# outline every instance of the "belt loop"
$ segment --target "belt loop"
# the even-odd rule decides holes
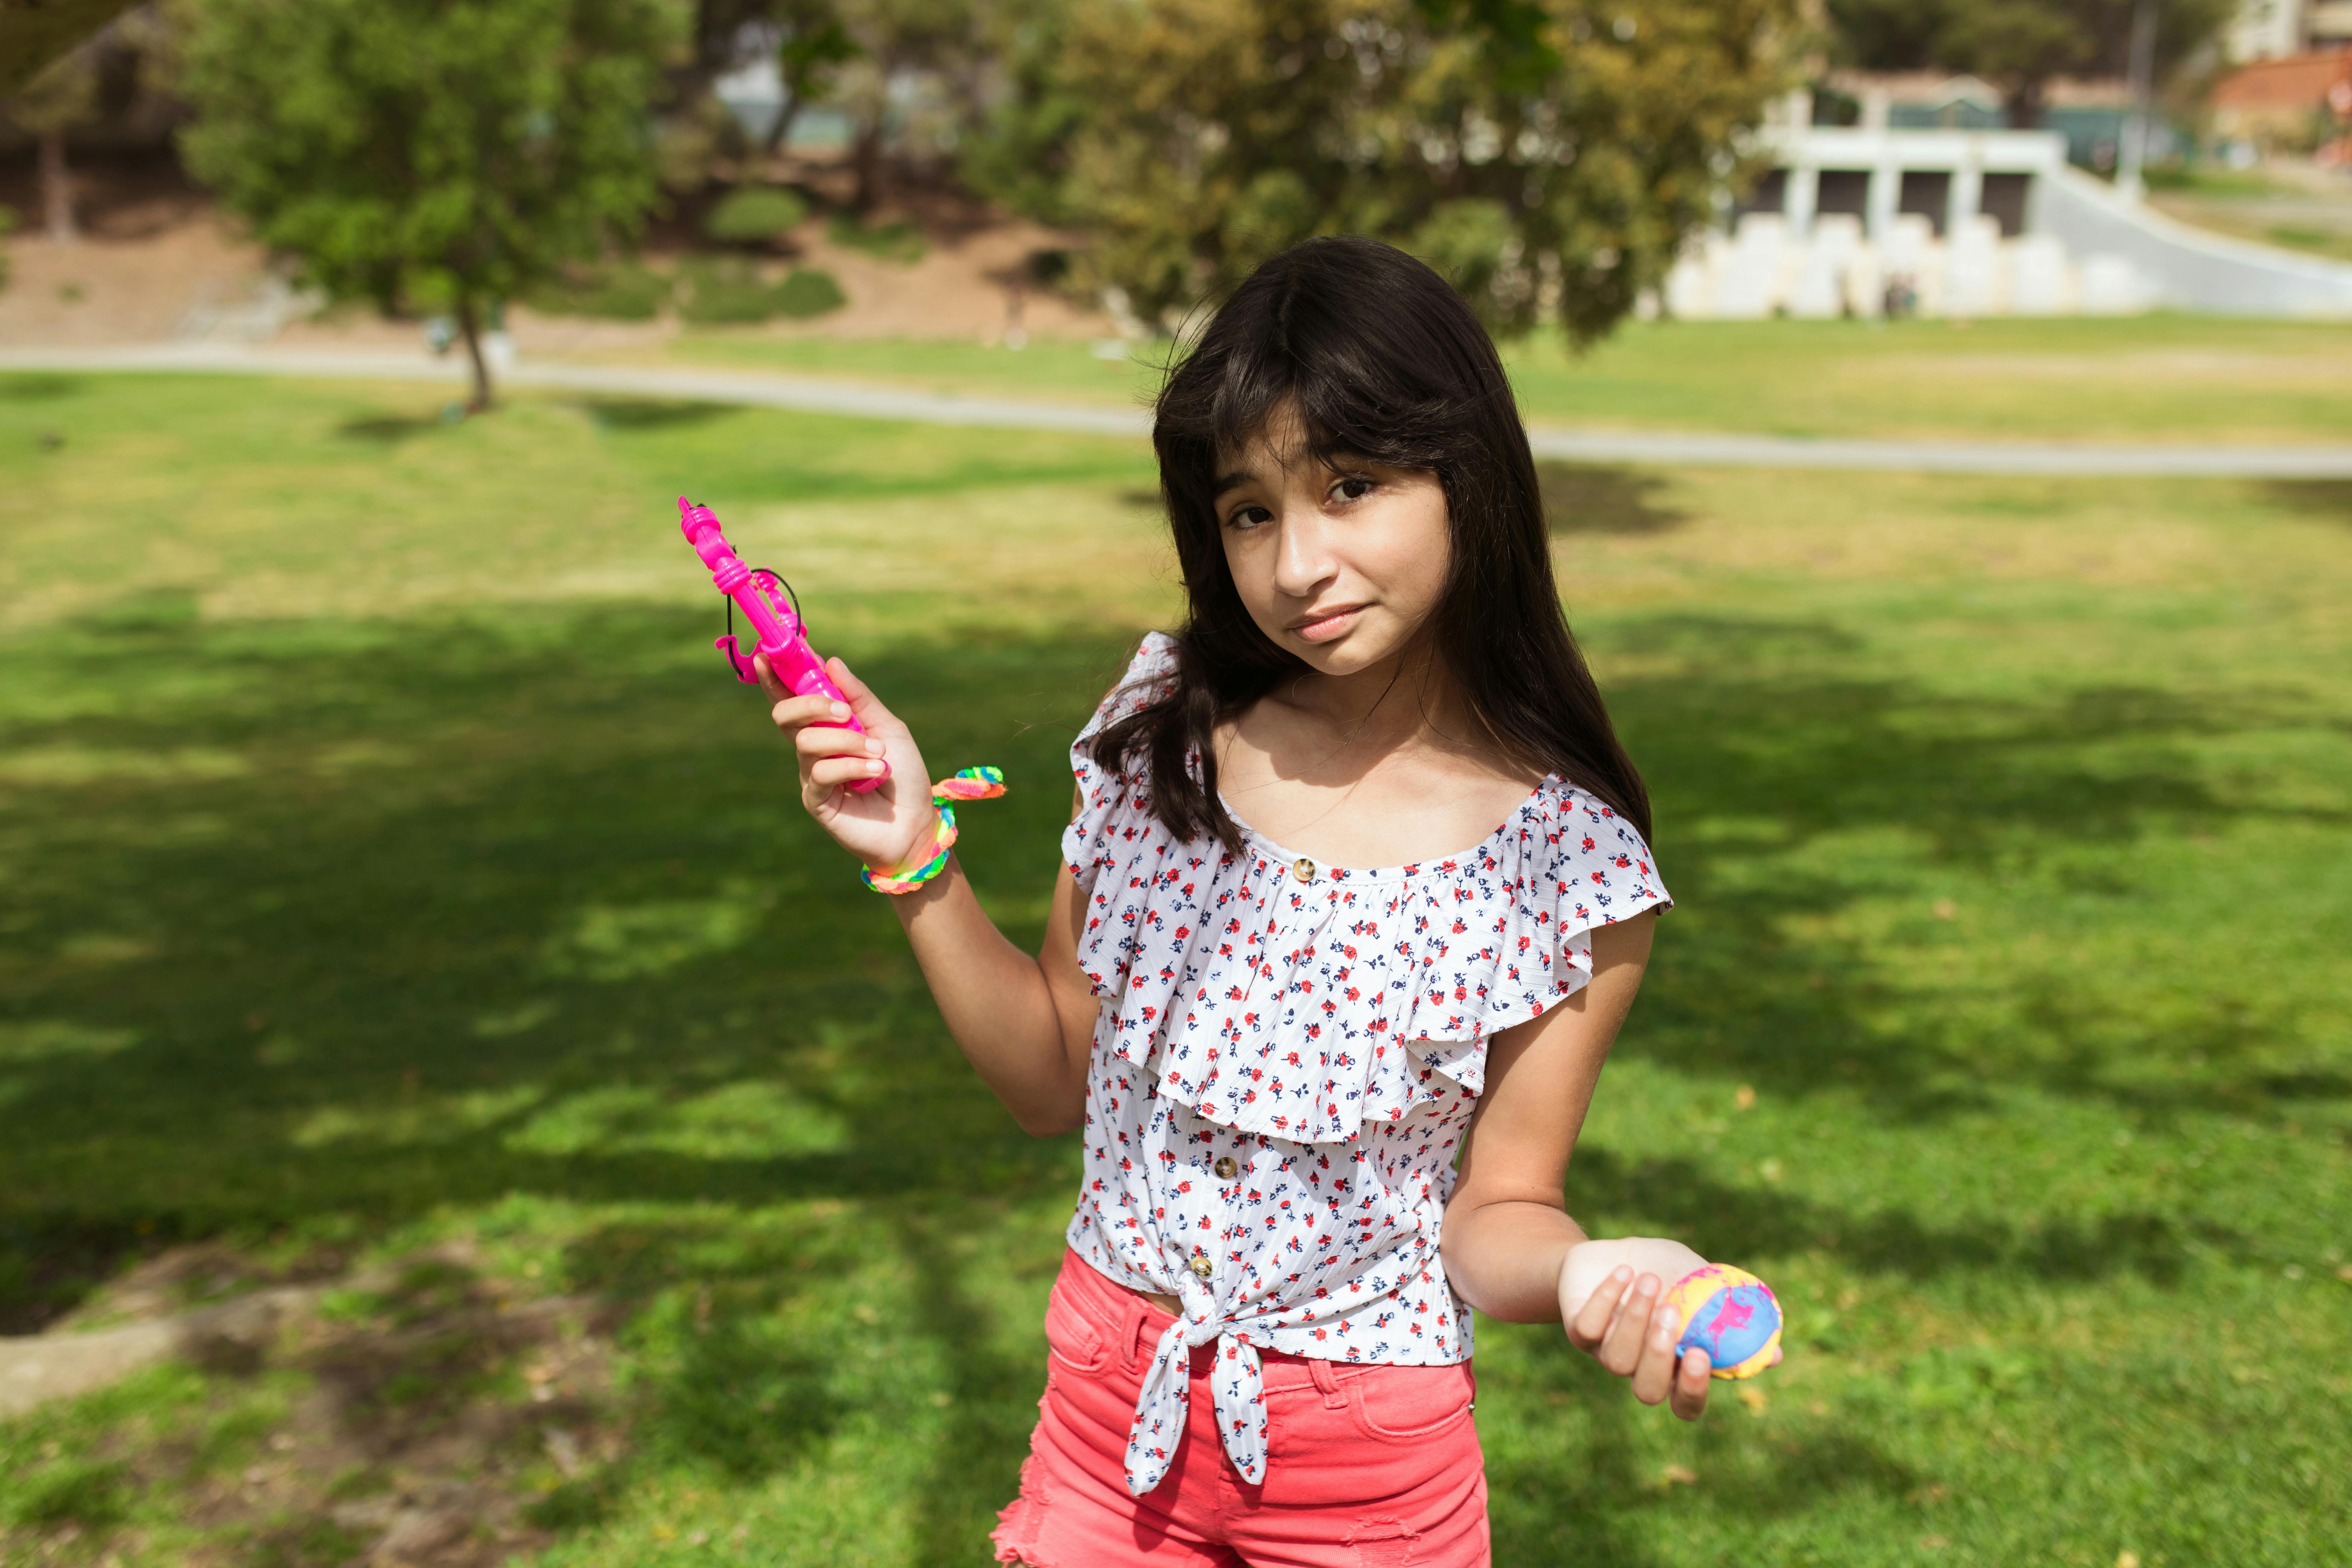
[[[1321,1395],[1325,1407],[1334,1409],[1345,1408],[1348,1403],[1348,1392],[1338,1378],[1330,1362],[1318,1358],[1307,1358],[1312,1380]]]

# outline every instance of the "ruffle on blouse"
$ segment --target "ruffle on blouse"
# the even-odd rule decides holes
[[[1087,907],[1076,956],[1104,1009],[1097,1038],[1153,1078],[1159,1093],[1239,1131],[1306,1142],[1352,1142],[1365,1121],[1402,1121],[1416,1104],[1458,1089],[1482,1093],[1488,1037],[1554,1007],[1591,980],[1591,930],[1670,903],[1639,834],[1597,798],[1548,777],[1484,843],[1460,856],[1378,872],[1326,868],[1307,882],[1292,877],[1289,853],[1250,833],[1238,858],[1212,839],[1178,843],[1151,814],[1148,778],[1097,768],[1087,748],[1096,732],[1164,692],[1172,676],[1172,638],[1152,632],[1070,752],[1084,801],[1062,844]]]

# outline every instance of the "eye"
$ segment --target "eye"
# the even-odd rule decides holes
[[[1351,501],[1359,500],[1377,488],[1377,482],[1369,477],[1360,476],[1347,476],[1336,481],[1329,494],[1343,500]]]
[[[1252,504],[1240,507],[1227,518],[1227,526],[1243,531],[1253,529],[1273,519],[1269,510],[1258,505]]]

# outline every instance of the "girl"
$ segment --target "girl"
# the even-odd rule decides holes
[[[1486,1483],[1471,1413],[1470,1308],[1507,1321],[1555,1321],[1646,1402],[1697,1417],[1710,1385],[1703,1352],[1680,1358],[1663,1287],[1705,1261],[1667,1239],[1591,1240],[1563,1209],[1563,1175],[1605,1055],[1636,994],[1665,892],[1649,860],[1647,797],[1561,616],[1529,447],[1496,353],[1458,296],[1428,268],[1383,244],[1339,237],[1307,242],[1266,262],[1223,307],[1159,396],[1154,437],[1190,612],[1180,632],[1151,634],[1071,750],[1077,794],[1042,952],[1032,960],[997,932],[954,864],[913,735],[838,659],[830,668],[849,705],[768,687],[776,724],[795,742],[806,808],[887,890],[958,1046],[1026,1131],[1084,1131],[1085,1178],[1046,1318],[1049,1376],[1020,1492],[994,1533],[999,1561],[1056,1568],[1136,1563],[1315,1568],[1487,1563]],[[842,787],[884,771],[890,782],[864,795]],[[855,711],[867,735],[827,723]]]

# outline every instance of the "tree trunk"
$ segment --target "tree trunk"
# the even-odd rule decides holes
[[[2048,81],[2045,78],[2034,77],[2017,79],[2007,96],[2005,107],[2010,130],[2039,130],[2044,118]]]
[[[78,240],[70,172],[68,165],[64,132],[61,128],[43,132],[38,138],[38,168],[47,233],[51,244],[70,245]]]
[[[776,121],[765,138],[761,149],[764,155],[772,159],[783,149],[793,124],[803,104],[803,97],[788,89]]]
[[[473,380],[472,396],[467,405],[469,413],[487,412],[492,405],[492,388],[482,347],[479,312],[474,299],[470,295],[459,298],[456,311],[458,324],[467,350]]]
[[[856,179],[852,207],[861,217],[870,213],[877,204],[881,194],[882,153],[885,131],[883,113],[877,111],[872,121],[858,128],[853,142],[852,158]]]

